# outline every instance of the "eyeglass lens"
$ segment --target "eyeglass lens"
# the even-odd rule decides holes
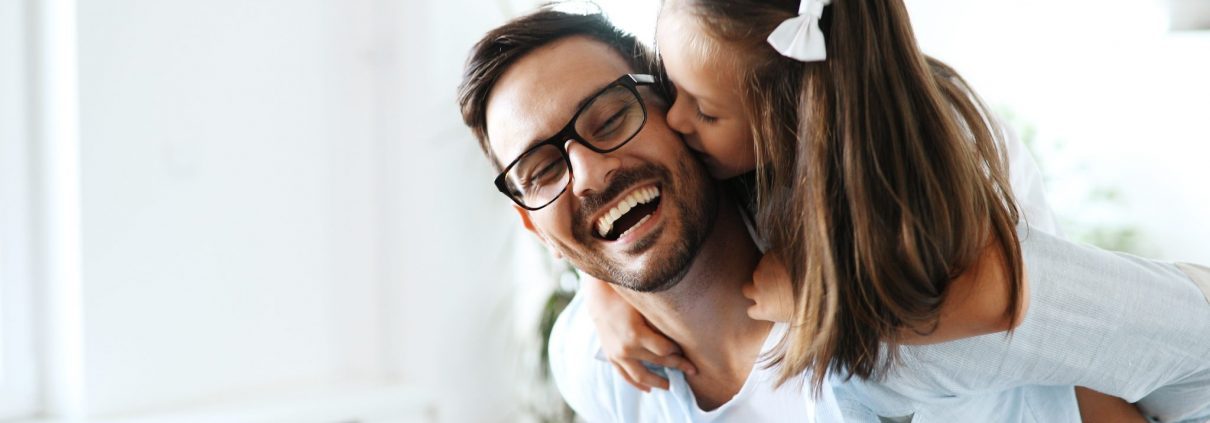
[[[576,117],[573,126],[577,138],[600,152],[607,152],[617,148],[635,136],[641,129],[646,119],[641,101],[632,90],[624,86],[614,86],[596,96]],[[505,182],[511,195],[526,207],[540,207],[546,205],[561,193],[570,181],[570,171],[562,145],[547,144],[524,153],[506,173]]]

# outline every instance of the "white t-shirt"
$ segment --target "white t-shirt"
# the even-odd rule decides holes
[[[552,331],[549,349],[552,374],[565,400],[578,414],[589,422],[658,422],[662,423],[715,422],[816,422],[827,423],[843,421],[830,385],[825,385],[820,399],[814,400],[808,391],[792,381],[777,389],[773,388],[777,375],[776,369],[765,369],[762,364],[755,365],[739,392],[730,400],[718,408],[708,411],[701,410],[682,372],[674,369],[652,368],[659,374],[668,378],[670,390],[653,389],[647,394],[628,384],[602,355],[596,332],[581,295],[577,295],[561,314]],[[776,324],[762,347],[762,353],[770,350],[780,339],[786,328],[786,324]]]

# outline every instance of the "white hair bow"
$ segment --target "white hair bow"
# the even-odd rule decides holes
[[[767,40],[780,54],[804,62],[823,61],[827,57],[824,36],[819,27],[819,23],[824,7],[830,4],[832,0],[802,0],[799,9],[799,15],[782,22],[769,36]]]

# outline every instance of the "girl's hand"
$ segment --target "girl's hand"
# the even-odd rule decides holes
[[[663,367],[679,369],[687,374],[696,375],[697,369],[681,355],[679,346],[650,326],[642,315],[613,290],[612,285],[585,275],[582,287],[587,295],[586,301],[589,313],[597,330],[604,355],[626,381],[641,391],[649,392],[651,388],[669,389],[668,380],[649,370],[642,362],[646,362]]]
[[[764,255],[754,272],[752,282],[743,287],[742,292],[745,297],[757,303],[747,309],[748,316],[753,319],[777,322],[788,322],[792,319],[794,303],[790,278],[785,267],[776,254],[770,252]]]

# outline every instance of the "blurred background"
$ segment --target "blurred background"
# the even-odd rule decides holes
[[[569,417],[542,372],[543,331],[576,278],[523,234],[509,203],[489,184],[493,173],[458,115],[454,94],[468,49],[485,31],[536,6],[530,0],[212,0],[203,2],[136,0],[0,0],[0,422],[460,422],[559,421]],[[1051,201],[1069,237],[1162,259],[1210,263],[1210,0],[907,0],[922,48],[957,68],[1030,146],[1046,174]],[[658,5],[652,0],[597,0],[617,23],[649,41]]]

